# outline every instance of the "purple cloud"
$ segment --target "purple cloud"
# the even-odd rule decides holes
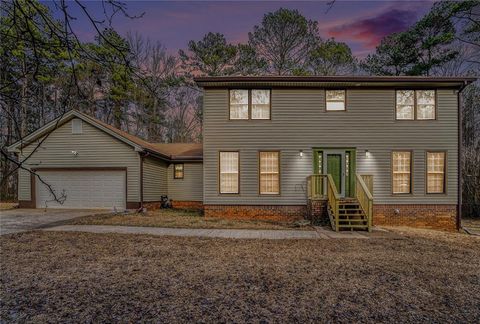
[[[369,18],[364,18],[348,23],[333,27],[328,32],[329,36],[341,39],[346,39],[362,43],[364,49],[373,49],[378,45],[382,38],[392,33],[404,31],[414,23],[417,21],[417,11],[410,9],[390,9],[387,11],[383,12],[376,16]]]

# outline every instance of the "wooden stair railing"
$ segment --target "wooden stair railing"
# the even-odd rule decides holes
[[[367,220],[368,231],[370,232],[372,227],[373,203],[373,197],[362,177],[358,174],[356,174],[356,188],[355,186],[356,197],[363,212]]]
[[[327,176],[324,174],[315,174],[307,177],[307,195],[308,199],[326,199],[325,180]]]
[[[333,177],[329,174],[315,174],[307,177],[307,196],[309,200],[326,199],[327,207],[327,211],[331,227],[334,231],[359,229],[371,231],[372,224],[373,202],[373,197],[364,180],[360,175],[356,174],[356,193],[354,198],[342,198],[338,192]]]
[[[332,230],[336,231],[340,231],[339,220],[339,205],[340,197],[333,179],[331,175],[327,173],[327,196],[328,200],[327,203],[328,213]]]

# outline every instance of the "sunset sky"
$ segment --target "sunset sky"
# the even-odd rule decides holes
[[[206,32],[219,32],[224,34],[230,43],[247,42],[249,32],[255,24],[259,24],[264,14],[282,7],[296,9],[309,19],[318,21],[321,36],[325,38],[335,37],[336,40],[346,42],[357,56],[363,57],[374,50],[382,37],[391,33],[404,30],[415,22],[431,8],[433,1],[342,1],[338,0],[327,13],[327,2],[323,1],[171,1],[126,1],[130,15],[145,15],[141,18],[132,20],[117,15],[113,22],[114,28],[124,36],[129,32],[138,32],[153,40],[157,40],[164,44],[171,53],[176,53],[178,49],[185,48],[189,40],[200,40]],[[74,2],[68,2],[71,12],[78,18],[74,25],[83,40],[92,40],[94,31]],[[91,1],[86,3],[90,11],[101,17],[103,13],[100,2]]]

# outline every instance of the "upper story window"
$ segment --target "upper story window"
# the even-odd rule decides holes
[[[82,120],[77,118],[76,118],[72,120],[72,134],[81,134],[82,132]]]
[[[239,194],[239,152],[219,152],[219,190],[221,194]]]
[[[396,90],[396,120],[434,120],[436,116],[436,101],[435,90]]]
[[[230,119],[249,119],[249,90],[230,90]]]
[[[329,111],[345,111],[346,109],[346,91],[344,90],[326,90],[326,110]]]
[[[257,120],[266,120],[270,119],[270,110],[271,106],[270,99],[270,90],[266,89],[253,89],[249,90],[245,89],[231,89],[229,92],[230,101],[229,114],[231,120],[246,120],[250,119]]]
[[[411,193],[411,168],[412,170],[411,151],[394,151],[392,154],[392,190],[393,194],[407,194]]]
[[[182,163],[176,163],[178,164],[174,164],[174,179],[183,179],[184,177],[184,164]]]

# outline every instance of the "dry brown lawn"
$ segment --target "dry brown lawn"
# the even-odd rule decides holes
[[[14,202],[0,202],[0,210],[6,210],[16,208],[18,205],[18,203]]]
[[[204,228],[257,229],[305,229],[312,230],[312,227],[308,226],[296,227],[295,223],[267,221],[261,220],[238,220],[215,218],[206,218],[196,211],[172,209],[161,209],[147,212],[146,214],[136,214],[100,215],[88,216],[72,220],[69,224],[84,225],[111,225],[134,226],[162,227],[175,228]]]
[[[475,323],[480,317],[480,239],[472,236],[403,229],[387,238],[353,239],[265,241],[162,237],[139,235],[44,232],[14,234],[0,237],[0,322],[248,322],[452,322]]]

